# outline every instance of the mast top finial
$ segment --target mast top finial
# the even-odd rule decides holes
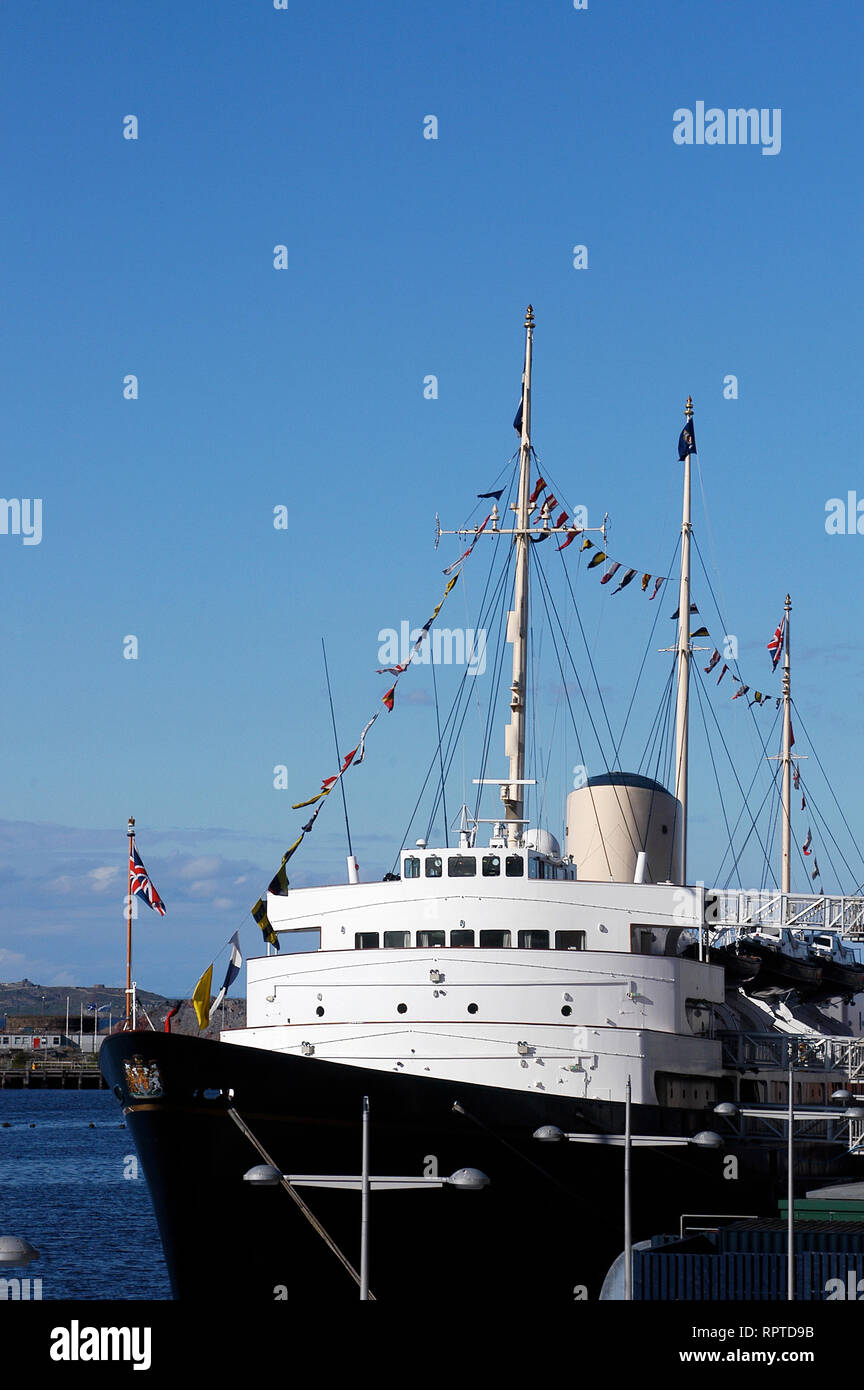
[[[692,398],[689,394],[685,406],[685,415],[688,420],[693,416],[693,403]]]
[[[785,607],[787,611],[791,610],[791,596],[787,592],[785,603]]]
[[[525,322],[525,328],[533,328],[534,324],[534,315],[533,306],[529,304],[527,307]]]

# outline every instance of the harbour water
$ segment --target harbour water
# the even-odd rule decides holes
[[[134,1145],[115,1097],[108,1090],[0,1090],[0,1234],[26,1238],[41,1254],[28,1268],[2,1270],[7,1278],[29,1279],[31,1292],[40,1291],[42,1300],[171,1299],[170,1285],[146,1181],[140,1171]]]

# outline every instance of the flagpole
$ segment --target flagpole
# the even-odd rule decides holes
[[[690,563],[691,517],[691,455],[688,449],[684,461],[683,512],[682,516],[677,655],[676,762],[675,795],[681,806],[681,883],[687,884],[687,811],[689,726],[690,626]],[[688,395],[685,407],[685,427],[691,423],[693,412],[692,398]]]
[[[791,597],[787,594],[785,602],[783,692],[784,710],[783,733],[783,754],[782,813],[783,817],[781,883],[782,893],[789,895],[791,888],[791,721],[790,629]]]
[[[127,832],[129,843],[129,853],[127,911],[127,938],[126,1001],[125,1030],[130,1030],[132,954],[132,871],[134,840],[134,831],[135,821],[133,816],[128,819]]]
[[[524,827],[523,815],[524,799],[526,708],[526,651],[529,607],[528,542],[530,475],[531,379],[534,319],[533,308],[529,304],[525,320],[526,338],[522,401],[522,425],[516,531],[516,565],[513,609],[508,615],[507,640],[513,644],[513,662],[510,700],[511,720],[505,731],[505,754],[509,759],[509,785],[500,788],[505,807],[508,846],[515,848],[521,844]]]

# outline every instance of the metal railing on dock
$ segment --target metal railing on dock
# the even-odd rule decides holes
[[[712,927],[773,928],[785,927],[835,932],[851,940],[864,940],[864,897],[790,894],[773,891],[753,891],[706,889],[706,915]]]

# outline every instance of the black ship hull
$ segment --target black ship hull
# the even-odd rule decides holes
[[[491,1184],[479,1192],[444,1189],[374,1193],[370,1199],[370,1287],[376,1299],[439,1306],[515,1295],[567,1301],[598,1298],[604,1275],[623,1247],[623,1167],[620,1147],[535,1141],[533,1131],[550,1123],[572,1132],[624,1133],[623,1105],[402,1075],[164,1033],[136,1032],[111,1036],[101,1049],[100,1068],[125,1109],[153,1200],[174,1293],[178,1299],[233,1303],[358,1298],[358,1285],[320,1233],[322,1226],[356,1271],[359,1267],[360,1200],[356,1192],[300,1188],[315,1224],[282,1188],[254,1188],[242,1175],[264,1160],[232,1116],[232,1108],[283,1173],[356,1174],[360,1172],[362,1099],[370,1097],[372,1174],[385,1175],[449,1174],[466,1165],[483,1170]],[[635,1148],[632,1160],[633,1240],[677,1229],[681,1213],[772,1215],[785,1188],[784,1145],[743,1147],[732,1138],[715,1152],[694,1147]],[[710,1110],[633,1106],[633,1133],[676,1136],[726,1128]],[[843,1176],[850,1162],[839,1148],[798,1144],[795,1175],[800,1189]]]

